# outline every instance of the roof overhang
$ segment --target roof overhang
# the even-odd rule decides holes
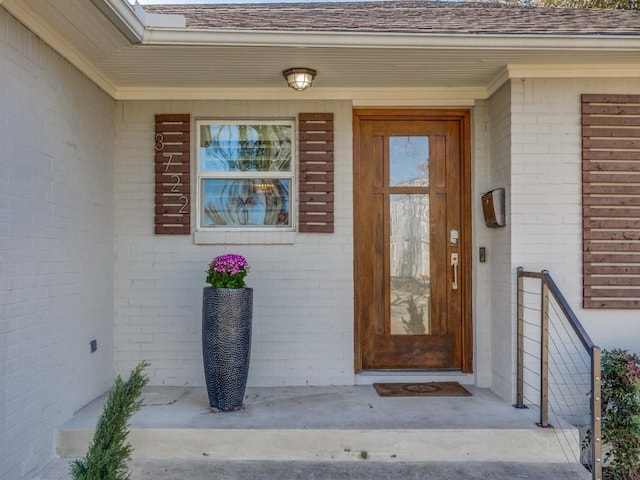
[[[198,30],[185,28],[179,19],[147,16],[123,0],[64,0],[0,0],[2,6],[96,83],[115,99],[295,99],[350,100],[357,105],[472,105],[475,100],[488,97],[505,82],[512,78],[640,77],[640,36],[485,35],[274,31]],[[303,92],[295,92],[286,87],[281,71],[294,65],[317,69],[318,75],[314,87]]]

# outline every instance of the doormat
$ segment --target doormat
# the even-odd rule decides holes
[[[473,396],[470,392],[457,382],[429,382],[427,383],[374,383],[373,385],[379,396],[386,397],[409,397],[413,396],[430,397]]]

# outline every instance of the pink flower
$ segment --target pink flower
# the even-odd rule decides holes
[[[212,286],[218,288],[244,288],[245,284],[244,280],[250,268],[247,261],[243,256],[234,254],[227,254],[216,257],[210,262],[206,280]]]

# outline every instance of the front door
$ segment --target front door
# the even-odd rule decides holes
[[[446,370],[471,371],[472,353],[470,298],[471,287],[469,112],[465,110],[355,110],[354,115],[354,163],[356,370]]]

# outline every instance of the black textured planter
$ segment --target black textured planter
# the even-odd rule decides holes
[[[249,288],[225,288],[203,287],[202,334],[204,373],[210,405],[215,410],[237,410],[242,408],[248,373],[250,356],[252,316],[252,304],[253,290]]]

